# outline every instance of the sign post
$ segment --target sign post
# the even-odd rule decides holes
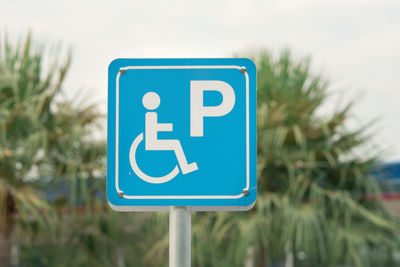
[[[113,209],[119,211],[170,211],[170,266],[190,266],[190,211],[249,210],[254,206],[257,194],[256,185],[256,68],[252,60],[241,58],[226,58],[224,59],[116,59],[110,64],[108,74],[108,110],[107,199]]]
[[[190,208],[181,206],[174,206],[170,208],[169,240],[169,266],[183,267],[190,266],[191,252],[191,219]]]

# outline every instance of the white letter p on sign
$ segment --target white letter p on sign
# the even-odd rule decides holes
[[[195,137],[203,137],[203,117],[216,117],[223,116],[227,114],[231,111],[234,106],[235,102],[235,94],[233,89],[228,83],[221,81],[191,81],[190,84],[190,136]],[[204,106],[203,97],[203,91],[216,91],[222,94],[222,101],[219,105],[215,106]]]

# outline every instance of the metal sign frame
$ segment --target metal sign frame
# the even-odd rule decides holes
[[[250,116],[255,116],[255,106],[251,107],[250,100],[250,93],[255,97],[255,80],[249,81],[255,78],[255,67],[253,62],[248,59],[210,59],[214,64],[204,64],[208,59],[174,59],[174,63],[180,63],[182,64],[163,65],[158,61],[168,63],[170,59],[149,59],[146,66],[143,63],[143,59],[132,60],[124,59],[117,59],[110,64],[109,75],[109,83],[115,83],[115,125],[108,125],[109,135],[111,130],[115,130],[115,148],[114,160],[108,156],[108,164],[114,164],[115,171],[112,175],[108,169],[107,180],[114,179],[115,183],[115,191],[111,193],[108,186],[107,197],[110,194],[116,194],[123,199],[166,199],[164,200],[185,199],[189,200],[198,199],[238,199],[243,197],[247,197],[250,190],[256,193],[256,185],[250,188],[250,160],[256,160],[254,151],[250,152],[250,130],[255,131],[255,125],[250,125]],[[120,77],[130,70],[161,70],[159,69],[174,70],[179,70],[184,69],[191,70],[207,69],[205,70],[222,69],[237,69],[245,76],[246,104],[246,181],[246,186],[241,191],[234,195],[128,195],[121,190],[119,186],[119,116],[120,112],[119,108],[120,94]],[[121,211],[168,211],[171,205],[151,206],[136,206],[113,204],[109,197],[109,204],[114,210]],[[255,195],[254,200],[250,205],[244,206],[224,206],[220,205],[216,206],[192,205],[188,205],[192,211],[245,210],[251,209],[255,203]],[[110,73],[112,64],[118,64],[119,70],[117,73]],[[247,69],[249,67],[253,69],[250,78]],[[138,64],[125,64],[132,61]],[[114,113],[109,111],[109,118]],[[154,60],[159,64],[151,64]],[[221,65],[213,65],[219,61]],[[109,91],[109,100],[110,102],[110,94],[114,93]],[[228,64],[230,63],[242,63],[240,64]],[[254,88],[250,88],[252,83]],[[252,136],[256,136],[253,132]]]

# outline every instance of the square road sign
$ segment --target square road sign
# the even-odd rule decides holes
[[[168,210],[170,206],[190,206],[192,210],[248,210],[254,205],[257,193],[256,186],[256,68],[252,60],[241,58],[225,58],[223,59],[116,59],[110,64],[108,74],[108,137],[107,176],[107,197],[111,208],[120,211],[145,211]]]

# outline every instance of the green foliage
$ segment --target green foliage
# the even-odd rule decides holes
[[[232,255],[236,257],[236,264],[240,266],[246,257],[253,257],[254,262],[260,266],[282,262],[293,255],[295,265],[349,265],[368,266],[376,256],[373,252],[379,249],[388,255],[381,263],[392,263],[392,252],[398,249],[398,243],[393,237],[394,233],[399,233],[399,222],[388,215],[378,199],[372,197],[379,193],[379,187],[370,173],[377,163],[378,155],[368,150],[371,139],[366,133],[367,126],[352,131],[345,126],[350,116],[351,104],[336,109],[328,116],[320,116],[320,109],[329,98],[327,93],[328,83],[323,77],[311,73],[309,59],[294,61],[288,50],[284,51],[277,60],[264,51],[255,58],[258,66],[258,197],[255,209],[247,214],[229,214],[225,220],[232,227],[227,235],[230,240]],[[254,252],[248,256],[249,248]]]
[[[0,235],[9,238],[10,233],[14,232],[14,242],[23,242],[30,233],[41,233],[45,236],[54,235],[58,227],[67,227],[61,211],[67,203],[72,207],[84,204],[88,207],[96,205],[95,201],[100,202],[95,196],[95,192],[103,191],[103,180],[104,176],[106,147],[104,141],[98,141],[94,138],[93,133],[102,117],[94,105],[71,102],[62,96],[62,85],[70,64],[70,55],[60,64],[58,56],[51,62],[42,49],[32,45],[30,34],[23,42],[13,46],[5,37],[0,43],[0,220]],[[2,262],[0,264],[7,265],[10,263]]]
[[[46,205],[37,194],[29,193],[38,182],[51,182],[64,176],[74,184],[79,176],[89,179],[95,177],[98,172],[104,170],[105,142],[93,141],[92,133],[101,116],[96,110],[94,105],[73,104],[67,100],[62,100],[61,92],[62,84],[70,64],[70,56],[61,64],[56,61],[52,62],[47,72],[43,71],[44,67],[44,55],[42,49],[35,49],[32,45],[29,35],[23,45],[17,45],[14,49],[6,38],[1,46],[0,77],[0,157],[1,163],[0,168],[1,200],[10,195],[15,202],[16,210],[21,216],[24,211],[31,211],[42,208]],[[76,186],[71,186],[72,202],[76,200],[75,191]],[[5,211],[4,204],[0,210]]]
[[[73,213],[65,211],[61,216],[63,222],[55,225],[55,234],[51,236],[41,233],[37,234],[34,238],[22,241],[20,262],[29,266],[142,266],[162,266],[167,265],[168,260],[163,261],[158,258],[150,257],[145,257],[152,249],[153,245],[168,231],[168,226],[167,221],[158,218],[149,213],[118,213],[103,209],[86,215],[83,212]]]
[[[33,53],[30,36],[23,45],[18,45],[15,50],[6,39],[1,43],[0,50],[0,147],[0,206],[1,218],[6,220],[17,213],[21,219],[26,219],[30,216],[36,217],[38,221],[42,221],[41,210],[49,208],[47,203],[43,200],[38,191],[31,186],[34,182],[45,175],[41,167],[48,149],[48,132],[45,125],[51,115],[49,105],[59,90],[69,61],[53,72],[43,73],[42,68],[42,58],[39,53]]]

